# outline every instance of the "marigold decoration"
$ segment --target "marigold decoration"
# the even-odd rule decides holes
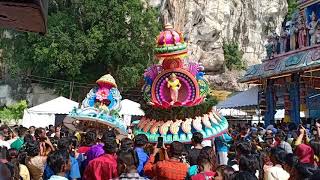
[[[227,130],[228,126],[228,122],[224,117],[220,117],[216,112],[212,110],[212,106],[217,102],[213,97],[209,96],[211,92],[208,82],[205,77],[204,68],[200,63],[190,62],[185,58],[187,55],[187,44],[184,40],[182,33],[175,31],[171,25],[167,24],[162,32],[158,36],[156,42],[155,52],[158,63],[145,70],[144,77],[145,83],[142,90],[146,103],[141,105],[145,112],[145,117],[142,118],[134,130],[134,134],[146,134],[150,142],[156,142],[159,136],[164,137],[164,143],[170,143],[173,141],[178,141],[187,143],[191,142],[192,133],[197,131],[202,133],[205,139],[210,139],[219,136]]]

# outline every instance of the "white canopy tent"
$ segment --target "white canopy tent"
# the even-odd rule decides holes
[[[219,109],[224,109],[243,108],[253,106],[257,107],[258,105],[258,94],[259,90],[257,86],[255,87],[253,87],[245,91],[239,93],[231,97],[224,101],[217,104],[216,108]]]
[[[121,106],[121,110],[120,110],[119,114],[122,115],[126,125],[129,126],[131,124],[131,120],[132,116],[143,116],[145,115],[144,111],[140,108],[141,105],[139,103],[132,101],[128,99],[125,99],[120,102]]]
[[[218,111],[220,115],[225,116],[246,116],[247,114],[247,113],[238,109],[219,109]]]
[[[33,107],[28,109],[24,110],[23,120],[22,121],[22,125],[25,127],[35,126],[36,127],[46,127],[50,125],[50,124],[54,125],[55,123],[55,115],[58,114],[69,114],[72,110],[74,107],[78,107],[79,103],[76,102],[61,96],[57,98],[39,105]]]

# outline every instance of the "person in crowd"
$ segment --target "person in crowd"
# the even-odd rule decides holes
[[[29,170],[31,178],[34,180],[42,180],[44,170],[47,159],[47,156],[41,156],[40,153],[40,144],[38,141],[34,141],[32,142],[28,142],[26,145],[26,150],[27,156],[26,161],[26,165]]]
[[[227,133],[225,133],[215,139],[217,153],[218,153],[219,160],[219,164],[222,165],[227,165],[228,161],[228,153],[230,146],[230,142],[232,141],[232,137]]]
[[[155,163],[155,158],[156,154],[160,152],[161,149],[155,147],[153,152],[149,159],[144,168],[144,173],[149,177],[153,177],[158,179],[167,180],[184,180],[187,174],[188,166],[187,164],[180,161],[180,158],[183,152],[185,151],[184,146],[181,142],[175,141],[170,144],[168,159],[162,160],[164,161],[159,161]],[[163,149],[165,153],[167,153],[166,148],[161,148]]]
[[[10,144],[10,148],[11,148],[11,144],[16,141],[19,137],[18,138],[19,129],[17,128],[13,128],[15,129],[9,129],[9,130],[11,137],[8,137],[10,138],[6,141]]]
[[[216,168],[216,173],[217,173],[214,178],[214,180],[231,180],[232,177],[235,172],[235,171],[231,166],[225,165],[221,165]]]
[[[104,149],[103,139],[102,141],[102,142],[92,146],[87,152],[85,155],[86,156],[86,160],[84,162],[84,166],[85,166],[92,160],[98,157],[99,157],[105,153]],[[112,130],[106,130],[101,138],[104,139],[104,140],[108,138],[112,139],[116,139],[116,136],[114,131]]]
[[[283,169],[287,171],[290,175],[290,176],[289,180],[291,180],[296,179],[294,178],[298,176],[297,175],[296,166],[297,166],[299,162],[299,158],[293,154],[291,152],[290,154],[286,154],[285,160],[285,164],[283,165]]]
[[[3,180],[12,180],[12,177],[10,171],[6,165],[4,163],[0,162],[0,179]]]
[[[299,135],[296,139],[294,144],[295,146],[299,146],[301,144],[308,144],[310,140],[308,134],[307,136],[307,131],[304,127],[303,125],[299,125]]]
[[[287,180],[290,178],[290,174],[283,168],[285,163],[286,153],[283,149],[279,148],[273,148],[271,151],[271,160],[274,166],[270,168],[269,168],[267,172],[264,172],[264,179],[269,180],[276,180],[280,179]]]
[[[50,137],[55,137],[59,139],[61,138],[61,127],[60,126],[56,126],[54,129],[54,133],[51,134]]]
[[[238,161],[239,163],[240,158],[242,155],[246,155],[251,154],[252,148],[251,144],[249,142],[245,141],[241,141],[234,146],[236,146],[235,149],[235,153],[236,151],[235,157],[236,163],[232,164],[232,167],[236,170],[234,171],[238,171],[239,170],[239,166]]]
[[[84,177],[82,178],[89,180],[101,180],[110,179],[118,177],[117,168],[117,160],[116,155],[117,149],[117,145],[116,141],[114,137],[110,137],[108,133],[105,133],[102,138],[102,140],[104,144],[103,148],[105,153],[99,157],[90,161],[84,172]]]
[[[58,141],[58,145],[57,147],[60,152],[64,151],[69,155],[68,159],[70,159],[70,166],[69,171],[65,173],[65,176],[69,179],[73,180],[77,179],[81,177],[78,162],[70,153],[72,152],[72,147],[71,143],[70,138],[64,137]],[[45,168],[45,174],[44,179],[49,179],[54,173],[52,169],[47,165]]]
[[[13,179],[20,179],[19,171],[19,167],[17,163],[13,161],[12,163],[10,160],[10,158],[8,158],[9,153],[8,152],[7,148],[5,147],[0,147],[0,162],[4,164],[8,169],[10,173],[10,175],[12,178]]]
[[[68,154],[67,151],[59,150],[56,151],[51,153],[50,153],[47,160],[48,162],[47,164],[49,168],[53,171],[54,175],[51,176],[49,180],[68,180],[68,178],[66,178],[66,173],[69,172],[70,168],[70,159]]]
[[[230,179],[233,180],[258,180],[258,178],[253,174],[249,172],[245,171],[241,171],[234,173],[232,178]]]
[[[37,128],[35,131],[35,137],[36,141],[40,143],[40,155],[42,156],[46,156],[51,152],[55,150],[55,149],[51,142],[49,138],[47,137],[46,132],[44,128]]]
[[[83,153],[80,153],[78,152],[79,144],[78,138],[75,136],[70,136],[72,137],[68,137],[70,142],[71,147],[70,148],[70,152],[69,152],[71,156],[77,160],[79,166],[80,168],[85,159],[85,157]]]
[[[127,151],[131,149],[134,149],[134,144],[133,140],[132,140],[129,138],[123,138],[120,142],[120,150]]]
[[[194,132],[191,139],[193,147],[188,152],[188,158],[187,158],[190,165],[190,166],[197,165],[198,157],[202,148],[203,148],[202,144],[201,144],[203,140],[203,135],[199,132]]]
[[[309,145],[305,144],[300,144],[296,147],[294,155],[295,154],[299,159],[299,162],[304,163],[314,164],[314,151]]]
[[[217,166],[217,160],[214,149],[212,147],[208,146],[205,146],[201,151],[198,157],[197,170],[199,173],[191,177],[192,180],[201,180],[212,179],[215,175],[216,174],[215,170]]]
[[[33,136],[35,136],[35,126],[30,126],[29,129],[29,134]]]
[[[5,148],[10,149],[10,144],[6,141],[5,140],[6,137],[5,136],[3,132],[1,130],[0,132],[0,147],[7,147]]]
[[[17,136],[18,134],[18,138],[12,143],[10,147],[14,149],[19,150],[21,149],[24,143],[24,138],[27,133],[28,129],[23,127],[19,127],[17,131],[18,132]]]
[[[318,167],[312,164],[304,163],[298,163],[295,168],[296,168],[296,175],[294,179],[295,180],[309,180],[309,178],[311,178],[314,174],[319,173],[319,171]]]
[[[78,152],[83,154],[87,153],[87,152],[90,148],[91,147],[96,144],[97,138],[96,132],[94,131],[88,131],[84,136],[84,138],[81,145],[78,150]]]
[[[140,180],[144,180],[148,178],[142,177],[138,174],[137,168],[139,164],[139,160],[136,152],[131,148],[128,149],[124,150],[120,150],[118,154],[117,165],[117,169],[119,176],[119,178],[115,178],[114,180],[126,180],[131,179]]]
[[[145,165],[149,159],[149,155],[145,152],[145,149],[148,143],[148,139],[146,135],[142,134],[139,134],[135,136],[134,141],[135,152],[137,153],[139,161],[139,166],[138,164],[137,170],[140,176],[144,176],[144,167]]]
[[[49,125],[48,130],[46,133],[47,138],[48,137],[52,137],[50,136],[55,133],[55,127],[53,125]]]
[[[10,134],[9,127],[6,125],[2,125],[0,128],[0,132],[1,130],[4,136],[4,140],[7,141],[11,139]]]
[[[7,160],[13,165],[14,169],[14,175],[15,179],[30,180],[30,174],[28,169],[25,165],[20,163],[19,160],[19,156],[20,156],[19,152],[15,149],[9,149],[8,152],[7,156]]]
[[[279,130],[276,135],[275,138],[276,136],[276,141],[280,142],[279,143],[278,147],[282,148],[283,149],[284,149],[287,154],[292,153],[293,153],[291,145],[287,142],[285,140],[286,136],[285,138],[285,132],[283,130]]]
[[[239,171],[245,171],[253,174],[258,178],[259,178],[260,172],[259,162],[256,155],[252,154],[247,154],[245,155],[241,155],[240,159],[239,160]]]

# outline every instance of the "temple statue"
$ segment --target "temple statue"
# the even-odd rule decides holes
[[[297,29],[296,25],[294,21],[291,21],[290,30],[289,28],[290,40],[290,50],[295,50],[296,48],[297,33]]]
[[[287,49],[288,33],[286,29],[284,28],[283,28],[280,35],[280,53],[285,53]]]
[[[306,24],[304,22],[303,17],[300,16],[298,20],[298,42],[299,48],[302,48],[306,46],[307,35],[306,28]]]
[[[172,105],[176,102],[178,102],[178,98],[179,90],[181,86],[181,84],[179,80],[173,72],[170,76],[170,79],[166,79],[167,83],[167,87],[170,88],[171,101],[170,104]]]
[[[320,36],[319,25],[319,21],[316,16],[315,12],[312,12],[311,17],[311,22],[309,23],[307,28],[309,29],[310,40],[310,44],[311,46],[316,44],[320,42]]]
[[[275,31],[273,34],[274,48],[274,54],[280,54],[281,48],[280,37]]]
[[[273,37],[271,36],[269,36],[268,39],[268,41],[266,45],[265,46],[267,54],[267,58],[269,59],[273,58],[274,45],[273,41]]]

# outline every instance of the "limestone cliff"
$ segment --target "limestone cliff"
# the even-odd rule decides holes
[[[149,0],[149,4],[159,8],[161,16],[162,22],[168,22],[174,25],[177,30],[183,31],[188,38],[191,57],[190,58],[203,64],[209,72],[208,79],[216,88],[234,90],[238,90],[243,89],[243,85],[238,84],[237,81],[242,72],[226,72],[224,65],[224,58],[222,46],[224,40],[233,40],[238,42],[241,49],[244,53],[243,57],[246,64],[250,65],[258,63],[265,55],[265,51],[264,47],[267,35],[274,29],[279,30],[282,22],[287,12],[287,0]]]

